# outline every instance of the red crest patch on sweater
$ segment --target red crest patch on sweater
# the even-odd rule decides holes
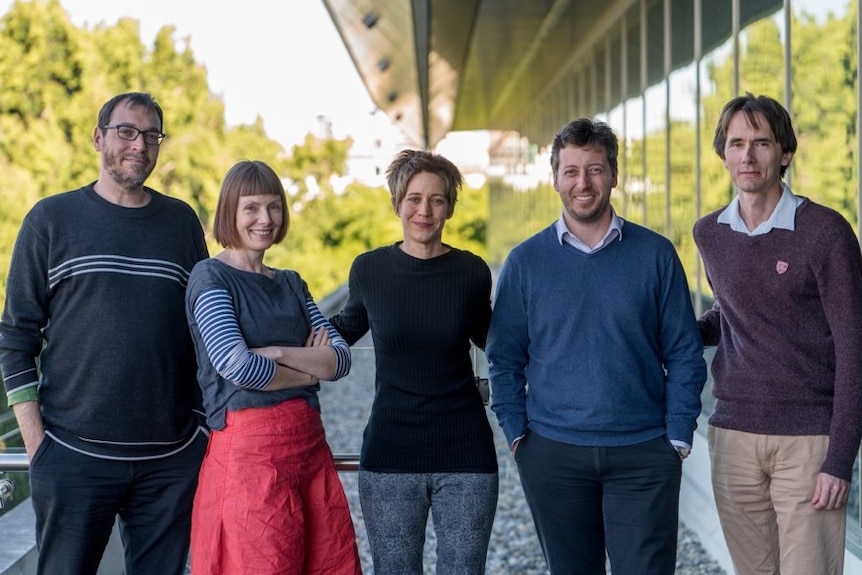
[[[781,260],[777,260],[776,265],[776,272],[780,275],[785,273],[789,268],[789,263]]]

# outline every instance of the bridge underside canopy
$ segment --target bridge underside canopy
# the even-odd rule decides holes
[[[417,147],[432,148],[450,131],[473,130],[522,130],[525,118],[540,106],[544,96],[564,84],[576,92],[575,82],[605,82],[594,76],[602,70],[606,51],[625,49],[631,56],[646,50],[646,56],[633,59],[643,64],[612,72],[625,75],[625,92],[593,104],[590,114],[604,111],[663,79],[669,71],[689,64],[695,57],[695,37],[673,37],[667,57],[663,34],[645,33],[645,29],[664,30],[664,23],[673,23],[673,29],[692,29],[675,23],[694,22],[695,0],[405,0],[323,0],[375,104],[402,129],[406,137]],[[703,25],[699,40],[702,54],[731,37],[732,0],[702,0]],[[739,27],[781,8],[781,0],[740,0]],[[577,73],[591,67],[590,73]]]

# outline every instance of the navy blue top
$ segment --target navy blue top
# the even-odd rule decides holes
[[[669,240],[641,226],[625,222],[621,239],[589,255],[559,240],[552,225],[513,248],[500,272],[486,351],[490,367],[492,406],[510,445],[528,429],[550,439],[574,445],[597,446],[631,445],[663,436],[691,444],[701,406],[700,396],[706,375],[701,343],[683,268]]]

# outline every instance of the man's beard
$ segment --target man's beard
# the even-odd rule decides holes
[[[148,164],[147,167],[122,168],[123,155],[106,152],[103,158],[104,165],[108,173],[115,182],[124,189],[129,190],[137,190],[142,186],[152,172],[154,165],[149,165],[150,159],[148,155],[143,155],[139,157],[145,158]]]
[[[602,200],[597,204],[589,208],[588,211],[580,211],[573,205],[567,205],[566,210],[572,219],[578,222],[585,223],[591,223],[601,219],[606,211],[610,202],[609,198]]]

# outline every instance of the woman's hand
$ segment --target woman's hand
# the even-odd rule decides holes
[[[332,345],[332,339],[327,329],[321,327],[316,331],[310,332],[303,347],[268,346],[256,348],[250,348],[250,351],[277,362],[277,369],[276,376],[268,389],[282,389],[286,387],[295,387],[313,385],[317,383],[322,379],[329,380],[335,370],[336,355]]]
[[[306,343],[306,347],[318,347],[331,345],[331,339],[328,330],[320,328],[315,332],[310,333]]]

